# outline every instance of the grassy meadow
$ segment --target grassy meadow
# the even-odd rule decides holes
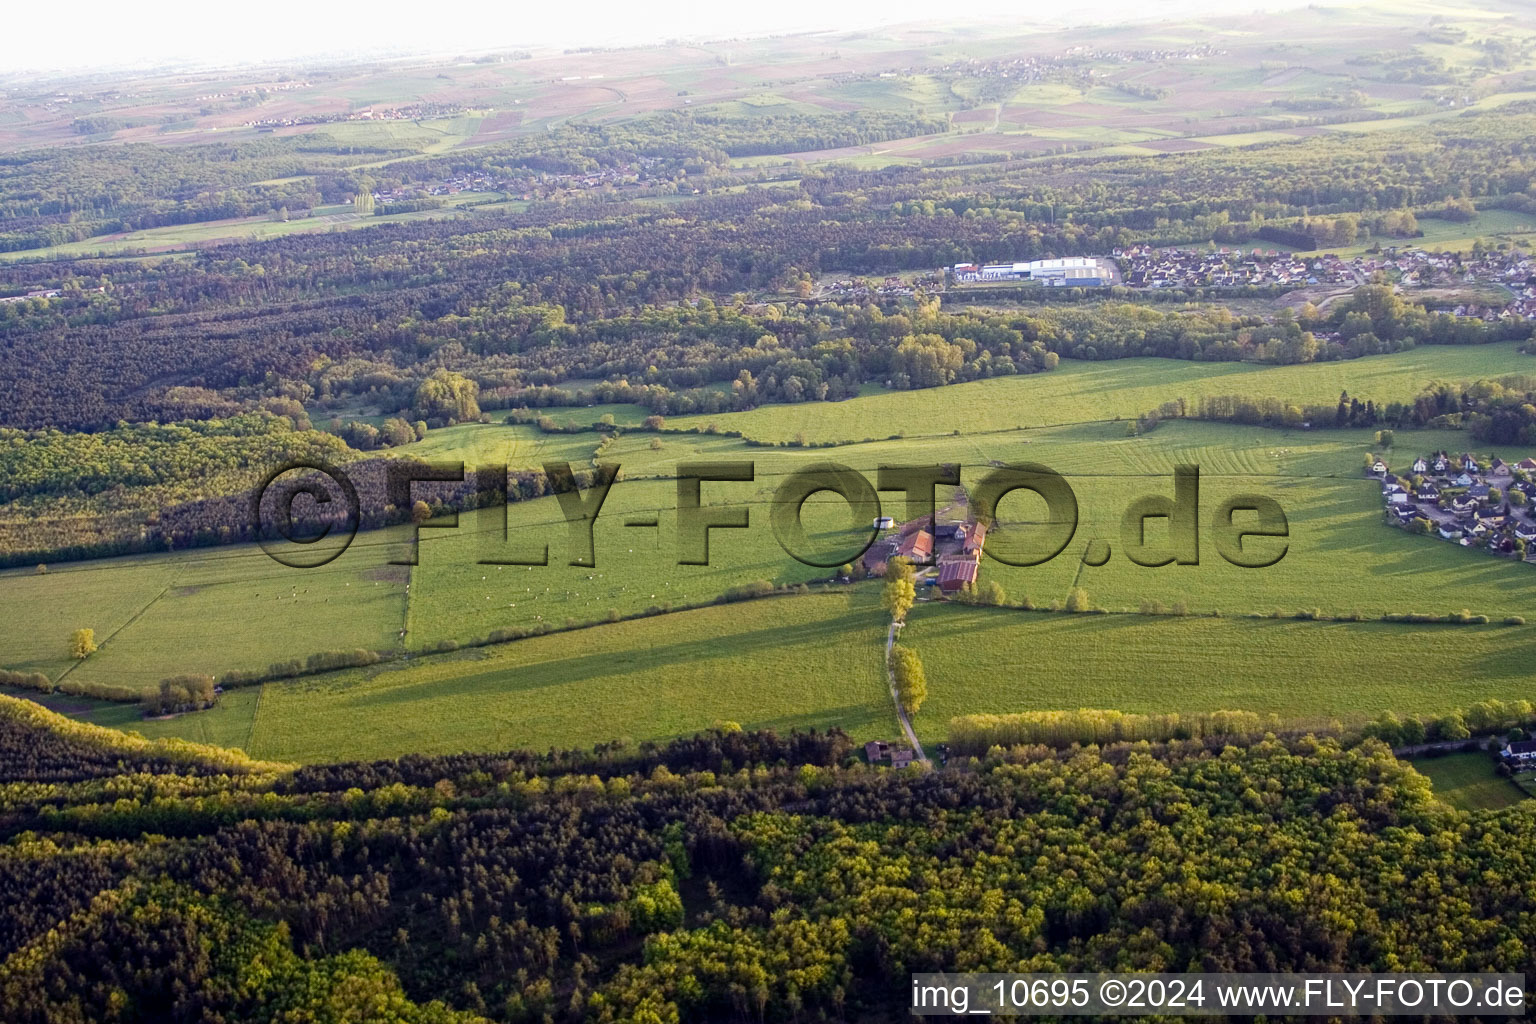
[[[1249,710],[1298,719],[1362,721],[1388,710],[1438,714],[1490,697],[1529,698],[1529,666],[1536,651],[1536,632],[1531,627],[1475,626],[1410,626],[1376,622],[1357,623],[1125,614],[1073,615],[935,604],[918,607],[910,616],[901,641],[917,650],[925,666],[930,696],[913,723],[924,742],[943,739],[949,718],[962,714],[1109,707],[1128,712]]]
[[[881,617],[873,586],[727,605],[712,604],[724,590],[757,580],[789,587],[830,575],[787,556],[769,523],[776,489],[791,471],[834,460],[873,478],[879,465],[959,463],[969,489],[997,463],[1039,462],[1067,476],[1079,503],[1079,527],[1059,557],[1025,568],[986,559],[981,578],[1045,608],[1078,586],[1111,615],[1076,616],[963,607],[931,601],[925,589],[905,635],[927,665],[931,698],[917,719],[924,740],[940,739],[952,714],[1094,706],[1136,711],[1241,708],[1319,719],[1371,717],[1386,708],[1432,712],[1491,696],[1524,696],[1535,627],[1500,625],[1506,615],[1536,620],[1536,571],[1383,525],[1379,490],[1361,471],[1373,432],[1287,430],[1176,420],[1134,438],[1116,421],[1178,396],[1236,392],[1331,402],[1341,389],[1380,400],[1409,397],[1427,382],[1518,373],[1527,357],[1500,346],[1432,349],[1340,363],[1284,367],[1143,360],[1063,364],[1056,371],[911,393],[872,392],[842,403],[770,407],[708,420],[763,440],[881,437],[815,449],[764,446],[710,432],[620,433],[601,456],[624,467],[592,531],[597,565],[579,566],[559,501],[550,497],[462,515],[455,529],[423,529],[415,567],[389,565],[409,553],[411,527],[361,534],[343,557],[319,570],[289,570],[251,546],[200,549],[0,573],[0,666],[148,690],[167,674],[252,669],[338,647],[415,652],[409,660],[229,693],[216,711],[144,723],[131,708],[74,700],[75,712],[121,727],[243,746],[258,756],[312,760],[512,745],[586,745],[619,735],[651,739],[705,727],[719,717],[760,725],[841,725],[865,737],[892,733],[880,677]],[[1200,466],[1200,565],[1141,568],[1125,556],[1120,519],[1136,497],[1171,493],[1178,464]],[[530,466],[552,458],[590,465],[597,433],[546,434],[532,426],[470,424],[435,431],[402,451],[437,459]],[[705,483],[704,505],[746,507],[750,528],[711,531],[709,566],[678,565],[676,465],[691,460],[753,461],[753,481]],[[1279,501],[1290,527],[1285,557],[1265,570],[1231,567],[1216,553],[1211,522],[1223,497],[1259,493]],[[802,521],[814,553],[852,552],[869,532],[840,498],[823,493],[805,504]],[[1296,611],[1317,608],[1328,614],[1459,611],[1491,615],[1486,627],[1297,621]],[[1004,500],[988,551],[1016,549],[1039,531],[1044,503],[1023,491]],[[1468,446],[1464,433],[1401,430],[1388,462],[1401,469],[1420,451]],[[465,644],[502,629],[563,632],[421,658],[445,640]],[[69,632],[89,625],[102,648],[84,663],[67,658]],[[640,419],[628,406],[553,411],[579,424],[611,411],[621,425]],[[1199,617],[1135,615],[1144,602],[1184,606]],[[1082,557],[1094,539],[1110,544],[1109,562],[1088,567]],[[938,508],[963,517],[964,494],[940,488]],[[901,495],[884,492],[882,511],[904,517]],[[547,545],[549,565],[487,564],[540,556]]]
[[[141,721],[127,709],[98,705],[89,717],[97,723],[140,730],[150,736],[173,735],[282,754],[287,759],[305,762],[383,758],[403,753],[586,746],[608,738],[661,739],[709,728],[717,721],[732,720],[747,728],[844,728],[860,740],[893,735],[897,727],[882,673],[883,616],[873,587],[850,591],[772,598],[535,637],[510,644],[233,691],[213,711],[161,721]]]
[[[255,669],[320,650],[351,648],[387,649],[395,645],[406,614],[405,570],[387,563],[404,555],[407,534],[400,529],[360,534],[344,555],[320,569],[296,570],[278,564],[252,544],[55,565],[41,577],[23,569],[0,574],[0,612],[10,626],[0,637],[0,665],[17,670],[45,672],[55,680],[91,681],[148,690],[168,675],[190,672],[218,674],[233,669]],[[68,657],[69,635],[81,627],[93,629],[99,650],[82,663]]]
[[[1413,760],[1414,768],[1431,780],[1435,797],[1455,809],[1468,811],[1503,808],[1521,803],[1527,796],[1514,781],[1495,775],[1495,765],[1486,753],[1473,752]]]
[[[500,423],[465,423],[431,430],[423,440],[391,449],[390,453],[428,461],[461,461],[468,467],[505,463],[511,470],[537,468],[547,461],[565,461],[575,465],[584,464],[591,458],[597,442],[594,434],[568,434],[546,433],[532,426]]]
[[[952,385],[940,391],[876,393],[839,402],[764,406],[750,411],[669,419],[668,427],[683,429],[715,427],[762,441],[791,442],[801,435],[811,441],[855,441],[874,437],[997,430],[1133,418],[1168,400],[1219,394],[1269,395],[1301,402],[1335,402],[1341,390],[1379,402],[1412,399],[1431,381],[1487,378],[1536,369],[1536,361],[1517,352],[1513,343],[1468,347],[1421,347],[1405,353],[1334,362],[1276,366],[1241,363],[1209,363],[1150,358],[1089,362],[1063,359],[1056,371],[1034,375],[1001,377]]]
[[[685,607],[709,602],[730,587],[762,579],[781,586],[826,577],[829,570],[804,566],[783,554],[766,520],[771,485],[748,483],[705,484],[705,500],[746,504],[753,520],[747,529],[711,530],[708,566],[679,565],[676,484],[670,480],[634,480],[615,483],[593,528],[593,566],[570,565],[585,552],[572,543],[571,533],[556,498],[543,498],[461,516],[458,529],[423,531],[418,565],[413,569],[407,644],[418,649],[442,639],[471,640],[505,627],[559,627],[633,615],[653,607]],[[547,547],[548,565],[482,564],[483,560],[526,561],[543,559]],[[654,519],[656,526],[626,526],[626,521]],[[828,505],[822,509],[830,520],[836,512]]]

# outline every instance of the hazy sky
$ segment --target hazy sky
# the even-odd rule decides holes
[[[1,19],[8,42],[0,66],[6,70],[150,65],[171,60],[224,63],[379,50],[433,52],[513,47],[603,45],[655,42],[672,37],[709,38],[819,29],[847,29],[904,22],[977,17],[975,5],[945,7],[928,0],[774,0],[770,3],[584,0],[580,2],[459,0],[432,3],[384,0],[363,4],[338,4],[322,0],[265,0],[255,4],[210,3],[205,0],[82,0],[67,4],[34,2],[14,3]],[[1302,0],[1095,0],[1086,4],[1063,4],[1059,17],[1071,23],[1137,20],[1201,12],[1237,13],[1302,5]],[[1044,4],[1015,3],[988,15],[1023,27],[1039,17]],[[1334,6],[1359,0],[1333,0]]]

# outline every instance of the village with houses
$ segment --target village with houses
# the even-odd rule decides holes
[[[660,158],[641,156],[631,161],[577,173],[545,172],[513,178],[501,177],[485,173],[466,173],[436,180],[404,184],[396,188],[378,188],[372,194],[375,204],[385,207],[432,197],[449,197],[464,193],[506,194],[520,200],[546,199],[567,193],[611,187],[618,188],[649,186],[661,179],[654,169],[663,162]]]
[[[842,73],[831,76],[833,81],[844,85],[880,79],[891,79],[930,74],[945,80],[1008,83],[1015,87],[1053,79],[1080,82],[1107,77],[1111,73],[1094,67],[1097,63],[1129,64],[1203,60],[1225,55],[1226,50],[1202,43],[1187,46],[1151,48],[1109,48],[1074,45],[1057,54],[1028,54],[991,58],[971,58],[951,60],[940,63],[915,63],[881,69]]]
[[[1350,287],[1368,282],[1371,272],[1359,260],[1347,261],[1331,254],[1308,257],[1280,251],[1256,248],[1247,251],[1231,248],[1198,249],[1137,246],[1113,251],[1112,255],[1122,265],[1126,286],[1145,289],[1267,286],[1300,287],[1319,284],[1331,284]]]
[[[1536,458],[1526,458],[1512,464],[1495,457],[1484,458],[1469,453],[1453,454],[1442,451],[1416,457],[1403,475],[1393,472],[1382,457],[1368,456],[1366,472],[1379,480],[1389,521],[1408,530],[1506,557],[1528,560],[1536,554]]]
[[[1504,316],[1536,320],[1536,258],[1519,251],[1434,252],[1412,247],[1392,247],[1346,259],[1334,254],[1304,255],[1268,250],[1154,248],[1147,246],[1113,250],[1128,287],[1145,289],[1263,286],[1279,286],[1293,289],[1317,285],[1352,287],[1370,282],[1379,272],[1402,288],[1459,287],[1470,285],[1496,285],[1510,292],[1507,303],[1482,305],[1463,303],[1445,311],[1457,316],[1470,316],[1491,321]]]
[[[961,263],[945,269],[945,275],[957,286],[1028,281],[1050,287],[1107,287],[1117,285],[1148,291],[1177,288],[1280,288],[1294,290],[1322,285],[1346,289],[1369,283],[1380,273],[1402,289],[1496,286],[1503,301],[1461,302],[1444,310],[1454,316],[1493,321],[1504,317],[1536,321],[1536,258],[1519,250],[1437,252],[1414,247],[1391,247],[1346,258],[1331,253],[1301,254],[1274,249],[1196,248],[1139,246],[1113,249],[1107,257],[1080,257],[986,264]],[[837,282],[833,291],[866,297],[911,295],[912,285],[892,277],[879,286],[852,280]]]
[[[924,275],[890,275],[882,279],[848,278],[832,280],[823,286],[827,298],[864,301],[912,297],[917,291],[944,292],[948,284],[960,287],[1006,283],[1033,283],[1049,288],[1071,287],[1094,288],[1121,286],[1142,292],[1169,289],[1280,288],[1293,291],[1318,286],[1343,290],[1370,283],[1379,273],[1395,283],[1399,290],[1493,286],[1497,292],[1481,301],[1471,300],[1444,306],[1444,313],[1491,322],[1504,318],[1536,321],[1536,257],[1519,251],[1442,252],[1392,247],[1346,259],[1335,254],[1297,254],[1271,249],[1135,247],[1113,249],[1107,257],[1079,257],[982,264],[967,261]],[[1335,335],[1320,333],[1321,340],[1335,340]]]
[[[451,117],[467,112],[463,105],[442,103],[419,103],[398,107],[384,107],[323,113],[314,113],[285,117],[255,119],[244,122],[244,127],[265,131],[300,126],[354,122],[395,121],[418,121],[424,119]],[[216,99],[224,94],[213,94],[208,99]]]

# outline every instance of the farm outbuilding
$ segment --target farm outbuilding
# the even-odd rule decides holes
[[[946,593],[953,593],[961,590],[967,585],[975,585],[979,571],[979,560],[962,557],[948,560],[941,565],[939,575],[939,588]]]

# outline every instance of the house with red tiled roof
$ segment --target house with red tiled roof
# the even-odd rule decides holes
[[[927,530],[920,529],[910,534],[903,536],[898,544],[898,554],[914,563],[926,563],[930,560],[934,550],[933,537]]]

